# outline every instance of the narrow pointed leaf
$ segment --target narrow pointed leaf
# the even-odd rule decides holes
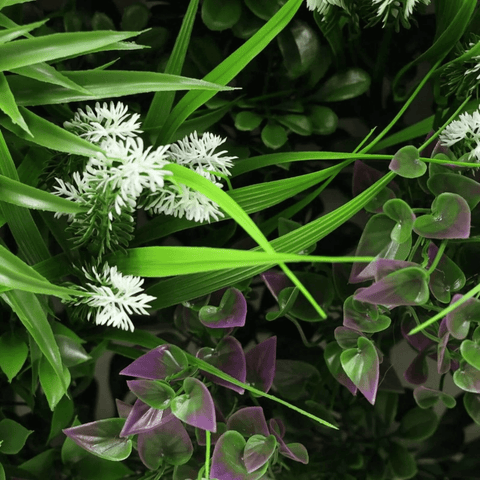
[[[12,379],[16,376],[26,361],[28,354],[28,346],[22,339],[13,332],[5,332],[0,338],[0,368],[7,376],[9,383],[11,383]]]
[[[0,453],[10,455],[16,454],[20,452],[29,436],[34,431],[27,429],[17,422],[11,419],[5,418],[0,421],[0,439],[2,442],[0,446]]]
[[[4,74],[0,71],[0,109],[11,119],[13,123],[17,125],[25,131],[28,135],[32,136],[31,132],[30,132],[26,123],[18,109],[17,104],[15,98],[10,89],[7,82]]]

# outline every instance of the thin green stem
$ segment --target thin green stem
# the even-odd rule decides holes
[[[209,430],[206,430],[206,444],[205,465],[205,476],[206,480],[210,479],[209,474],[210,476],[210,459],[211,439],[211,434]]]
[[[430,70],[417,87],[410,97],[405,103],[398,113],[385,129],[368,145],[360,153],[364,153],[368,151],[382,139],[391,129],[397,122],[408,108],[418,94],[429,79],[441,62],[442,60],[440,58]]]
[[[406,306],[406,308],[411,315],[414,319],[417,326],[420,325],[420,321],[414,309],[410,306]],[[440,339],[431,334],[425,330],[423,330],[423,334],[428,338],[434,342],[439,344],[440,340]]]
[[[310,348],[315,347],[318,345],[309,342],[306,337],[301,326],[297,320],[288,314],[284,316],[289,319],[296,327],[300,335],[302,341],[305,347]]]
[[[415,244],[410,252],[409,257],[408,255],[407,261],[412,261],[413,257],[421,243],[423,239],[423,237],[418,236]]]
[[[432,264],[428,270],[427,269],[427,274],[430,275],[435,269],[440,261],[444,251],[448,242],[448,240],[443,240],[439,248],[436,256]]]

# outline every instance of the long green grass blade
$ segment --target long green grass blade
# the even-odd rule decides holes
[[[38,28],[46,23],[48,19],[26,25],[10,28],[0,31],[0,44],[6,43],[26,34],[33,30]]]
[[[68,369],[64,369],[59,350],[54,337],[53,332],[47,318],[37,297],[32,293],[18,290],[14,290],[1,294],[1,296],[17,315],[38,346],[40,350],[52,367],[60,380],[66,392],[69,385],[70,379]]]
[[[146,277],[164,277],[232,268],[238,268],[247,266],[266,265],[273,266],[278,263],[285,262],[372,262],[375,257],[335,257],[315,256],[275,253],[204,247],[145,247],[130,249],[125,253],[118,253],[108,258],[108,263],[116,265],[123,274]]]
[[[65,103],[118,97],[143,93],[166,91],[189,90],[208,90],[216,92],[220,90],[232,90],[232,88],[196,79],[154,72],[132,71],[89,70],[73,72],[67,71],[61,72],[63,76],[77,84],[91,93],[91,95],[84,94],[59,85],[53,85],[46,89],[44,83],[30,78],[22,77],[6,78],[18,104],[24,106],[30,106]]]
[[[224,85],[231,81],[235,76],[245,68],[247,64],[261,52],[282,30],[291,20],[302,4],[302,0],[289,0],[272,18],[238,49],[207,75],[204,78],[204,80]],[[156,145],[170,143],[172,137],[179,126],[196,110],[214,96],[214,93],[208,92],[188,92],[180,101],[172,111],[160,133],[157,140]]]
[[[29,135],[32,136],[25,121],[19,111],[13,95],[6,80],[5,75],[0,71],[0,109],[11,119],[13,123],[17,125],[22,129]]]
[[[79,213],[83,210],[81,206],[74,202],[57,196],[42,190],[29,186],[8,178],[0,174],[0,187],[2,194],[1,200],[11,204],[27,208],[43,210],[68,214],[74,214]]]
[[[69,55],[78,55],[83,54],[93,49],[101,47],[139,35],[141,32],[91,31],[93,32],[77,32],[57,33],[49,35],[19,40],[5,44],[0,45],[0,71],[4,71],[35,64],[63,58]]]
[[[196,15],[198,8],[199,0],[190,0],[188,8],[183,20],[180,31],[178,35],[172,52],[169,58],[165,71],[165,74],[180,75],[182,71]],[[146,116],[143,126],[146,129],[152,128],[155,138],[158,134],[158,130],[162,127],[171,110],[175,96],[175,92],[157,92],[154,96]]]

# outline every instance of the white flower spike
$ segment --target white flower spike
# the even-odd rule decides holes
[[[134,326],[129,316],[132,313],[148,315],[147,308],[151,308],[147,303],[157,298],[144,294],[141,286],[144,280],[140,278],[129,275],[124,275],[117,271],[117,266],[111,267],[105,264],[102,272],[98,273],[95,267],[92,268],[92,273],[87,272],[84,267],[82,268],[87,279],[95,283],[87,283],[89,289],[81,287],[80,288],[90,293],[90,296],[83,297],[75,303],[71,302],[76,306],[84,304],[92,308],[87,315],[89,321],[94,313],[95,315],[95,323],[98,325],[104,325],[111,326],[125,330],[129,330],[134,331]]]
[[[86,113],[79,108],[75,114],[74,119],[70,122],[64,122],[64,128],[71,130],[92,143],[99,144],[103,139],[111,138],[114,140],[118,137],[123,140],[129,137],[133,137],[142,132],[139,128],[141,124],[136,121],[140,118],[140,114],[131,114],[127,113],[128,107],[119,102],[115,105],[112,101],[109,108],[106,102],[101,107],[99,101],[95,105],[95,113],[88,105],[86,108]],[[130,115],[132,117],[127,119]]]

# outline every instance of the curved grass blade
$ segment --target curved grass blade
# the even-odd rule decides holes
[[[5,75],[0,71],[0,108],[11,120],[15,124],[25,131],[28,135],[33,136],[29,130],[27,125],[25,121],[19,111],[13,95],[6,80]]]
[[[30,106],[65,103],[118,97],[143,93],[166,91],[189,90],[211,90],[215,92],[222,90],[232,90],[232,88],[196,79],[154,72],[132,71],[88,70],[90,71],[62,71],[63,76],[91,92],[90,96],[64,87],[60,85],[54,85],[46,89],[44,83],[33,79],[24,77],[7,79],[18,105]]]
[[[0,44],[6,43],[11,41],[32,31],[40,27],[46,23],[48,19],[41,21],[21,26],[17,26],[12,28],[8,28],[4,30],[0,31]]]

